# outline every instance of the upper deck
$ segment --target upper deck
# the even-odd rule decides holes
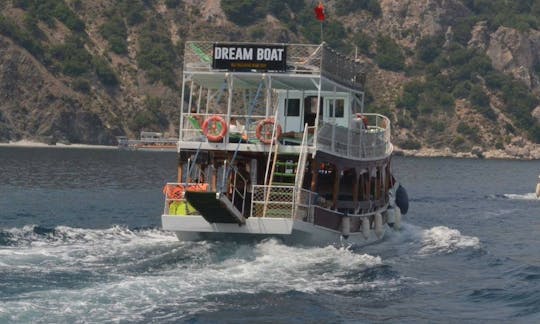
[[[323,44],[319,45],[187,42],[185,46],[182,101],[179,135],[179,150],[201,150],[263,152],[271,150],[272,138],[280,138],[279,153],[297,154],[303,150],[313,153],[320,151],[337,157],[358,160],[375,160],[387,157],[392,151],[390,140],[390,119],[378,114],[364,114],[364,69],[362,65],[340,54]]]
[[[333,81],[357,91],[362,91],[364,86],[365,78],[365,68],[359,63],[335,51],[324,44],[317,45],[293,44],[263,44],[266,46],[284,47],[286,51],[286,59],[285,68],[277,72],[283,75],[302,75],[323,76]],[[209,42],[188,41],[185,46],[184,59],[184,73],[210,72],[227,71],[226,69],[216,69],[214,64],[214,45],[219,43]],[[227,45],[236,46],[244,43],[234,43],[220,42],[219,45]],[[246,46],[252,43],[245,43]]]

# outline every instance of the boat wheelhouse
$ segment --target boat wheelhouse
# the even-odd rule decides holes
[[[182,95],[178,147],[178,176],[176,182],[167,184],[164,189],[165,200],[162,223],[164,229],[174,231],[181,240],[201,239],[242,235],[256,236],[277,235],[288,241],[319,244],[347,239],[355,243],[369,242],[381,238],[387,225],[399,226],[401,214],[395,198],[400,193],[401,210],[406,211],[406,194],[399,190],[391,170],[392,145],[390,140],[391,124],[387,117],[376,113],[364,113],[364,89],[365,71],[362,65],[336,52],[324,45],[187,42],[185,46]]]

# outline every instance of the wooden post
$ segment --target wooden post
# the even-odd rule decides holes
[[[358,191],[359,183],[359,179],[356,168],[353,168],[354,177],[352,190],[353,202],[354,207],[355,205],[355,210],[357,209],[358,203],[358,197],[359,189]]]
[[[212,190],[213,190],[217,192],[217,168],[214,161],[214,163],[211,164],[211,175],[210,175]]]
[[[311,172],[312,174],[311,179],[311,183],[310,187],[311,191],[316,192],[317,192],[318,179],[319,171],[319,167],[320,165],[318,161],[314,160],[312,160],[311,165]]]
[[[178,171],[177,176],[178,174],[177,181],[179,183],[183,182],[182,181],[183,175],[183,170],[184,164],[180,161],[179,160],[178,167]]]
[[[376,167],[375,187],[375,194],[374,196],[375,200],[379,200],[380,196],[380,192],[381,186],[380,178],[381,174],[378,167]]]
[[[336,165],[334,168],[334,179],[333,192],[333,196],[332,209],[336,210],[337,208],[337,203],[339,194],[340,186],[340,170]]]

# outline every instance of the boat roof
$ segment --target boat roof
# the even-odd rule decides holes
[[[223,87],[226,77],[232,72],[236,88],[256,89],[265,77],[271,78],[272,89],[316,91],[321,83],[321,91],[344,91],[363,92],[365,77],[365,66],[333,50],[324,43],[319,45],[266,43],[206,42],[188,41],[185,48],[184,61],[184,76],[209,89],[219,89]],[[246,66],[260,66],[260,61],[246,59],[240,55],[231,58],[227,57],[224,64],[216,54],[218,48],[229,48],[237,52],[249,50],[255,51],[260,50],[285,49],[281,64],[277,70],[271,61],[269,67],[258,69],[237,69],[231,68],[237,61]],[[238,61],[233,60],[240,57]]]

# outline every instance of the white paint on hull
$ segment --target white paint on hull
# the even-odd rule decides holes
[[[303,221],[278,218],[247,218],[246,225],[240,226],[236,224],[210,224],[201,216],[172,216],[162,215],[163,228],[166,230],[174,231],[180,241],[194,241],[206,239],[253,239],[271,237],[276,237],[282,240],[286,243],[310,245],[347,244],[362,245],[372,243],[379,240],[383,237],[385,226],[383,226],[383,234],[378,238],[373,230],[369,230],[367,237],[364,237],[363,233],[359,232],[350,233],[347,239],[343,237],[341,232],[332,230]]]

